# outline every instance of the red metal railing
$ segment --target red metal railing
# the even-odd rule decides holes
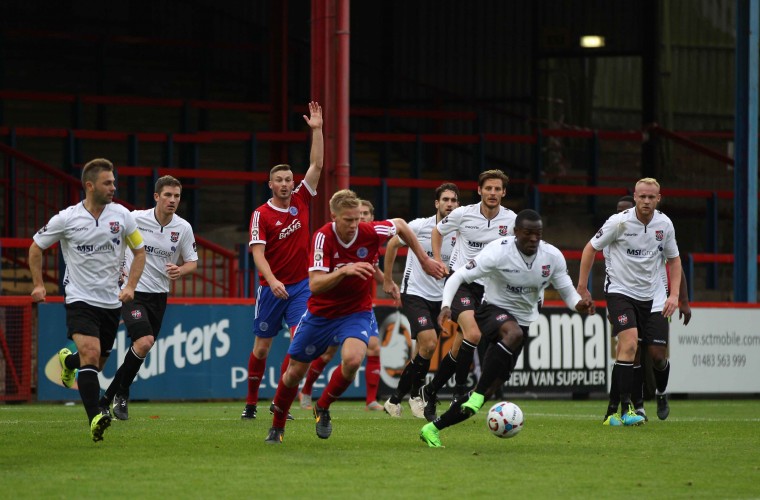
[[[3,171],[2,179],[9,179],[6,186],[3,211],[5,235],[26,238],[44,225],[55,212],[80,200],[81,181],[10,147],[0,143],[0,167]],[[196,236],[199,258],[198,272],[184,277],[173,284],[173,292],[179,296],[231,297],[237,295],[237,254],[203,238]],[[13,246],[9,240],[4,240],[2,258],[13,266],[22,268],[28,265],[26,253],[19,248],[29,248],[31,240],[23,239],[21,247]],[[57,283],[59,275],[59,260],[55,252],[46,252],[43,266],[46,271],[46,279]],[[130,203],[119,201],[128,208],[135,209]]]

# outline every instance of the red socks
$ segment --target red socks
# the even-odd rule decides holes
[[[266,365],[266,358],[260,360],[251,353],[249,358],[248,367],[248,390],[246,402],[247,405],[257,404],[258,400],[258,395],[259,389]]]
[[[311,395],[312,393],[313,385],[323,371],[327,363],[321,356],[312,361],[309,367],[304,384],[301,390],[302,394]]]
[[[290,408],[298,392],[298,387],[297,383],[294,387],[286,387],[281,379],[278,385],[275,396],[273,399],[274,409],[272,427],[285,428],[285,426]]]
[[[377,400],[377,393],[379,385],[381,365],[379,356],[367,356],[367,359],[365,372],[366,394],[366,404],[369,404]]]
[[[334,371],[326,388],[319,399],[316,404],[322,409],[329,409],[330,405],[339,398],[342,393],[349,387],[352,381],[345,378],[342,373],[342,369],[338,366]]]

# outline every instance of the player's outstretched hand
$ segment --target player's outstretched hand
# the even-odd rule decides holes
[[[373,265],[369,263],[365,262],[358,262],[349,264],[341,268],[346,276],[355,276],[366,280],[374,277],[374,273],[375,269]]]
[[[437,319],[438,323],[441,327],[445,329],[447,328],[447,324],[450,320],[451,316],[451,309],[447,306],[441,307],[441,309]]]
[[[269,283],[270,287],[270,291],[278,298],[286,301],[289,297],[286,287],[283,283],[277,280],[272,281],[274,282]]]
[[[46,290],[44,286],[36,286],[31,293],[31,296],[34,302],[45,302],[46,296]]]
[[[683,320],[684,327],[689,324],[692,315],[692,312],[688,301],[679,301],[679,320]]]
[[[433,258],[428,257],[422,264],[423,270],[429,275],[437,279],[440,279],[444,277],[446,273],[446,266],[442,262],[434,260]]]
[[[121,302],[125,303],[130,302],[134,300],[134,289],[129,284],[120,290],[118,298]]]
[[[303,117],[310,128],[314,129],[322,127],[323,123],[322,113],[322,109],[320,105],[316,102],[313,101],[308,104],[310,116],[303,115]]]
[[[400,297],[400,293],[398,285],[394,281],[390,281],[384,280],[383,283],[383,290],[385,294],[393,298],[394,300],[399,301]]]
[[[595,305],[593,301],[589,298],[583,298],[576,304],[575,308],[577,312],[589,314],[590,315],[595,313]]]

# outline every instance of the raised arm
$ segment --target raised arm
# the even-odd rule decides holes
[[[321,106],[316,102],[309,102],[309,108],[310,116],[302,115],[306,122],[312,130],[312,142],[310,156],[310,165],[305,175],[305,181],[312,189],[316,190],[322,172],[324,156],[324,142],[322,128],[323,122]]]

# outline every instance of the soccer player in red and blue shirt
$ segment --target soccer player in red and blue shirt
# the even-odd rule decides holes
[[[317,102],[309,102],[310,117],[303,117],[312,130],[312,142],[309,167],[302,182],[294,189],[293,173],[290,166],[283,164],[274,166],[270,172],[269,186],[272,191],[272,197],[252,214],[250,228],[250,246],[254,261],[260,277],[260,285],[257,292],[254,323],[255,340],[248,364],[248,390],[246,404],[241,419],[256,419],[259,388],[265,370],[267,358],[274,338],[280,330],[283,319],[292,332],[306,309],[306,302],[310,294],[308,278],[309,220],[309,204],[316,191],[323,165],[324,152],[322,108]],[[287,365],[287,355],[282,364],[282,371]]]
[[[331,435],[332,429],[329,407],[349,387],[364,359],[370,334],[375,327],[370,288],[375,286],[373,276],[381,245],[398,233],[420,261],[425,272],[438,278],[443,277],[445,267],[428,256],[406,223],[401,219],[368,222],[360,222],[360,200],[352,190],[342,190],[335,193],[330,200],[332,222],[325,225],[314,234],[309,255],[309,287],[312,293],[305,313],[294,333],[288,353],[290,360],[286,371],[280,379],[273,403],[273,424],[266,439],[267,443],[281,443],[289,410],[298,392],[299,383],[309,368],[309,364],[331,346],[340,345],[342,361],[340,367],[334,371],[327,386],[313,408],[316,421],[316,435],[325,440]]]

